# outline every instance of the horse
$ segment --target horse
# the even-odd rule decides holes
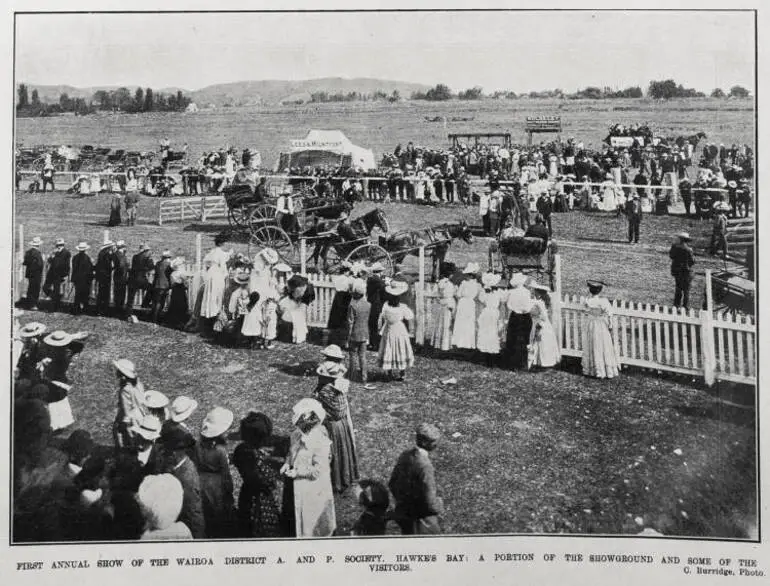
[[[315,239],[315,246],[310,258],[317,267],[319,259],[323,262],[323,266],[327,268],[327,253],[332,244],[343,244],[347,241],[352,242],[368,238],[375,226],[385,233],[389,232],[389,225],[384,212],[379,207],[350,221],[350,233],[356,237],[352,240],[347,240],[334,231],[334,225],[330,222],[321,222],[316,219],[316,223],[303,235]]]
[[[439,272],[453,239],[460,238],[468,244],[473,243],[473,234],[465,220],[458,223],[441,224],[418,230],[406,230],[397,232],[386,238],[380,238],[380,244],[393,256],[395,263],[400,264],[408,255],[419,256],[419,248],[424,247],[430,251],[432,263],[431,274],[433,281],[437,281],[439,277]]]

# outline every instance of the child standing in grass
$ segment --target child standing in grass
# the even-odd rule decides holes
[[[260,295],[258,291],[254,291],[249,294],[247,307],[248,313],[245,315],[241,329],[241,333],[250,343],[252,349],[259,347],[263,344],[263,327],[262,316],[263,308],[260,302]]]

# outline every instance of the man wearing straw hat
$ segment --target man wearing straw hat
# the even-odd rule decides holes
[[[30,247],[25,253],[23,261],[23,266],[25,266],[25,277],[28,281],[27,294],[25,300],[26,304],[33,310],[37,310],[44,268],[44,260],[40,248],[42,245],[42,241],[40,237],[35,237],[30,243]]]
[[[97,284],[96,311],[98,315],[105,315],[109,307],[111,294],[111,285],[114,262],[115,243],[111,240],[103,244],[98,253],[95,265],[95,277]]]
[[[90,247],[86,242],[80,242],[76,248],[77,252],[72,259],[72,273],[71,278],[74,288],[73,314],[76,315],[86,310],[88,305],[94,273],[94,266],[91,259],[86,252]]]
[[[153,295],[152,316],[153,322],[158,323],[160,316],[160,312],[164,309],[169,290],[171,285],[170,280],[172,269],[170,261],[173,255],[168,249],[162,252],[162,258],[155,264],[155,273],[152,288]]]
[[[115,308],[118,313],[122,313],[126,304],[126,294],[129,276],[129,271],[130,267],[126,252],[126,245],[123,240],[119,240],[116,244],[116,251],[114,255],[113,280],[113,295]]]
[[[677,236],[678,241],[672,245],[669,255],[671,259],[671,273],[675,280],[675,287],[674,306],[687,308],[689,301],[689,293],[692,280],[692,267],[695,263],[693,251],[689,244],[691,239],[689,233],[685,232],[681,232]]]
[[[153,261],[150,248],[144,244],[140,244],[138,253],[132,256],[128,290],[127,307],[130,316],[133,312],[133,304],[137,291],[143,291],[142,307],[145,308],[149,307],[151,302],[151,289],[150,274],[153,272],[155,263]]]
[[[55,241],[55,248],[52,254],[48,258],[48,269],[43,287],[43,291],[52,301],[52,310],[58,312],[62,297],[62,286],[64,282],[70,275],[70,266],[71,256],[70,252],[66,249],[64,240],[60,238]]]

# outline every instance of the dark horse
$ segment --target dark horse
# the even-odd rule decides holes
[[[319,259],[327,269],[327,254],[331,246],[348,253],[353,250],[345,250],[345,243],[357,243],[369,237],[373,229],[377,227],[384,233],[388,232],[389,226],[386,216],[379,207],[351,221],[349,227],[335,229],[337,222],[323,222],[317,219],[312,228],[305,232],[303,236],[315,239],[315,246],[309,260],[313,261],[317,267]]]
[[[391,255],[398,265],[409,255],[419,256],[419,248],[424,247],[430,251],[432,262],[431,276],[433,281],[438,281],[440,268],[444,261],[452,241],[456,238],[460,238],[469,245],[474,239],[470,228],[465,221],[457,223],[435,225],[424,229],[399,231],[387,237],[381,237],[380,243]]]

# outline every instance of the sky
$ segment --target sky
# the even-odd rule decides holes
[[[16,82],[42,85],[180,87],[191,91],[217,83],[264,79],[297,80],[327,77],[367,77],[429,84],[444,83],[456,91],[479,85],[487,92],[498,90],[528,91],[560,88],[568,93],[589,86],[621,88],[639,84],[645,90],[650,80],[670,79],[708,93],[715,87],[728,89],[737,83],[754,91],[754,15],[750,12],[674,12],[670,11],[536,12],[508,12],[330,13],[56,14],[16,15]]]

